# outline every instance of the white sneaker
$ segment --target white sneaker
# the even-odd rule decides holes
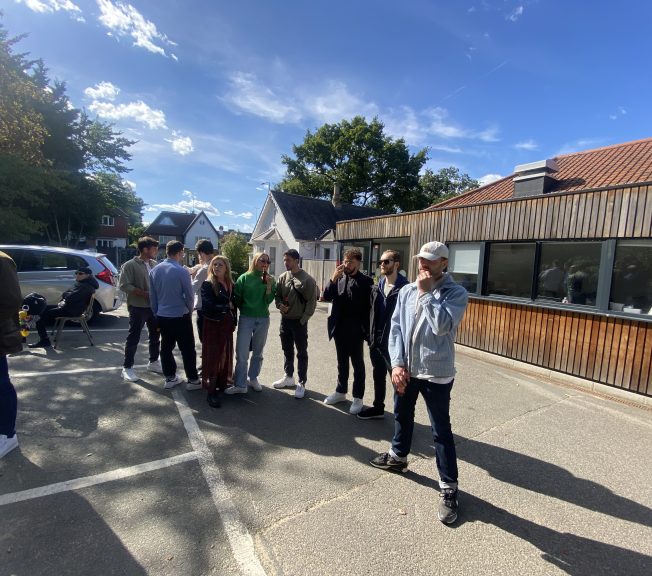
[[[300,399],[304,397],[305,393],[305,383],[298,383],[295,390],[294,395],[295,398]]]
[[[182,380],[175,374],[172,378],[165,378],[164,389],[171,389],[182,383]]]
[[[5,435],[0,435],[0,458],[1,458],[14,449],[18,446],[18,439],[16,433],[13,437],[9,438]]]
[[[186,382],[185,389],[188,391],[200,390],[202,387],[202,385],[199,379],[195,380],[189,380]]]
[[[127,381],[134,382],[138,381],[140,379],[139,378],[136,374],[133,368],[123,368],[122,371],[122,379]]]
[[[224,392],[226,395],[245,394],[248,392],[247,387],[241,387],[233,385],[228,387],[227,387],[225,391]]]
[[[251,379],[247,381],[248,386],[250,386],[253,390],[257,392],[261,392],[263,388],[257,378],[255,379]]]
[[[278,389],[293,387],[295,386],[295,382],[294,378],[286,375],[284,377],[278,380],[273,383],[273,388]]]
[[[148,366],[147,369],[152,372],[160,374],[163,374],[162,364],[161,366],[160,360],[156,359],[158,360],[148,362]]]
[[[335,392],[325,398],[323,402],[328,405],[332,405],[346,401],[346,394],[344,393]]]
[[[363,407],[363,400],[358,398],[353,398],[353,400],[349,410],[349,413],[355,415],[359,414],[362,411]]]

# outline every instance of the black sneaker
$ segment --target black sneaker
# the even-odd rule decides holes
[[[368,408],[363,408],[357,415],[357,417],[364,420],[371,419],[384,419],[384,409],[379,408],[375,407],[370,407]]]
[[[438,508],[438,519],[445,524],[452,524],[457,519],[458,513],[458,490],[456,489],[446,488],[441,490],[440,495],[440,500]]]
[[[46,348],[51,347],[51,342],[48,337],[44,339],[41,339],[37,342],[32,344],[28,344],[28,348],[32,349],[37,348]]]
[[[209,405],[213,408],[219,408],[221,405],[220,395],[218,391],[214,393],[209,393],[207,396],[207,401]]]
[[[368,462],[373,466],[380,469],[388,470],[400,473],[407,471],[408,466],[407,461],[400,461],[393,458],[388,452],[380,454]]]

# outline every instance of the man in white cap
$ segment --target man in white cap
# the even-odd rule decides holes
[[[420,393],[424,398],[431,422],[436,454],[436,463],[440,478],[440,501],[438,509],[438,519],[447,524],[454,523],[458,514],[458,474],[456,453],[449,415],[450,394],[455,377],[454,356],[454,342],[456,330],[463,317],[468,301],[468,293],[445,272],[448,264],[448,248],[442,243],[434,241],[424,245],[416,256],[419,262],[417,280],[403,288],[398,295],[398,301],[392,317],[389,341],[389,351],[392,370],[392,383],[395,389],[395,430],[391,448],[370,461],[373,467],[404,473],[407,469],[407,457],[410,451],[414,422],[415,405]]]

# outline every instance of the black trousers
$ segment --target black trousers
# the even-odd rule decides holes
[[[191,314],[187,313],[182,317],[171,318],[159,316],[157,319],[161,335],[161,347],[160,356],[163,372],[166,378],[173,377],[176,373],[177,365],[172,352],[177,344],[182,356],[185,374],[188,380],[197,380],[198,376],[196,364],[196,356],[194,335],[192,323]]]
[[[200,309],[196,309],[196,324],[200,343],[203,342],[203,321],[204,317],[203,313]]]
[[[389,355],[378,348],[370,348],[370,357],[373,368],[374,396],[373,407],[383,410],[385,406],[386,386],[386,381],[388,373],[390,373],[389,364]]]
[[[298,319],[288,319],[281,317],[280,334],[281,345],[284,353],[284,370],[286,375],[292,377],[294,373],[294,349],[296,345],[298,381],[304,384],[307,380],[308,358],[308,328],[307,321],[303,326]]]
[[[48,305],[45,311],[39,317],[36,323],[37,332],[41,340],[47,340],[48,337],[46,325],[53,323],[56,317],[68,315],[68,314],[56,305]]]
[[[143,327],[147,324],[149,345],[149,362],[155,361],[159,358],[160,344],[160,335],[156,319],[150,307],[144,307],[128,306],[129,318],[129,329],[125,345],[124,360],[123,366],[126,368],[133,368],[135,356],[139,344]]]
[[[342,329],[334,334],[337,357],[337,366],[338,374],[336,392],[347,393],[348,389],[349,367],[349,360],[353,368],[353,380],[352,393],[354,398],[362,399],[364,394],[365,386],[365,379],[366,375],[363,354],[364,337],[359,332],[359,330]]]

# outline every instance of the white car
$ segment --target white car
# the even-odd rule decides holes
[[[32,292],[39,293],[47,299],[48,304],[55,304],[59,301],[61,294],[72,286],[75,280],[74,272],[81,267],[89,267],[100,285],[95,294],[95,300],[93,317],[100,312],[108,312],[116,309],[122,304],[121,293],[118,289],[118,271],[106,255],[91,251],[45,246],[0,245],[0,250],[11,256],[17,265],[18,277],[23,297]]]

